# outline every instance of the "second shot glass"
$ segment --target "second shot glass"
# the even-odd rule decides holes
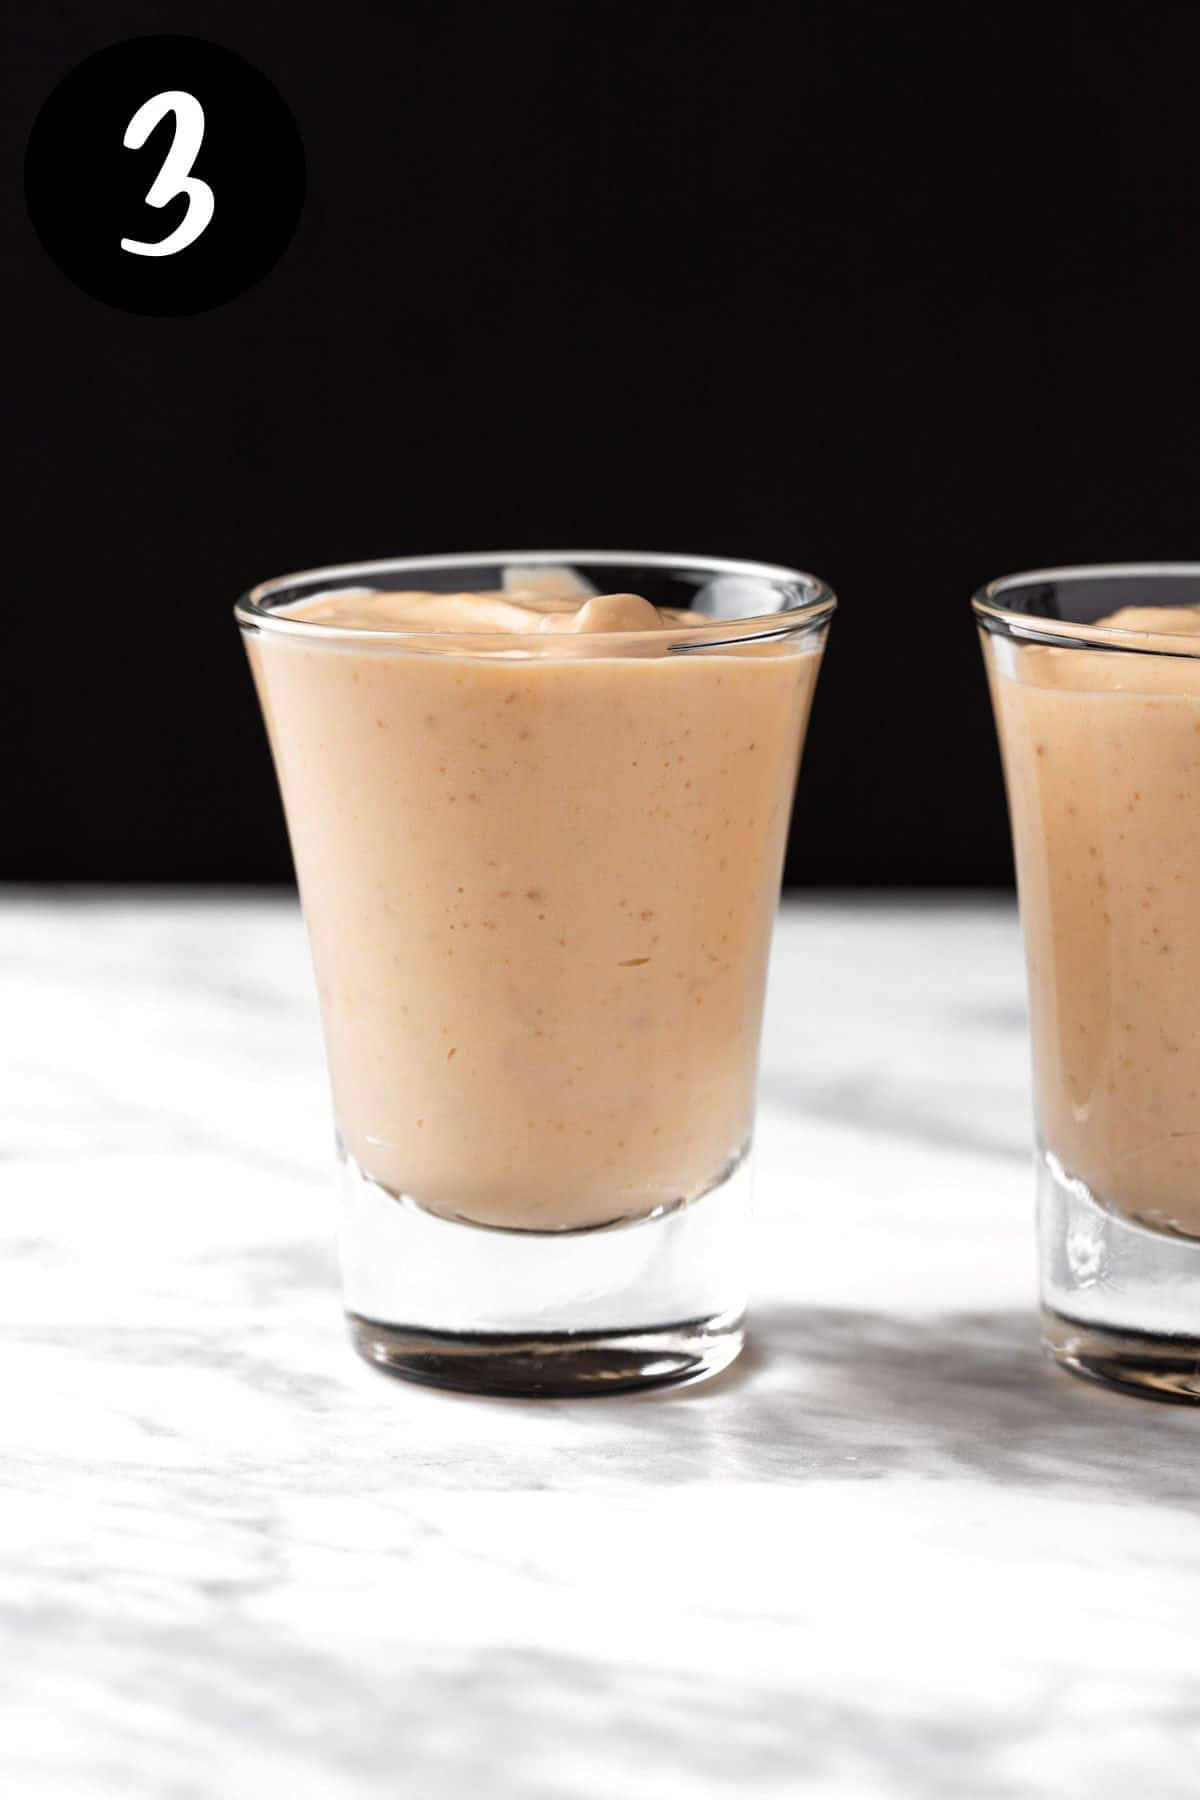
[[[1076,1372],[1168,1399],[1200,1401],[1200,565],[1116,565],[1039,571],[992,582],[975,597],[1005,770],[1026,952],[1037,1129],[1037,1179],[1044,1342],[1053,1356]]]

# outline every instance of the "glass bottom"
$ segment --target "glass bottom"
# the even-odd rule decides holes
[[[701,1380],[728,1366],[742,1346],[746,1288],[744,1273],[750,1180],[749,1154],[738,1155],[703,1195],[643,1218],[585,1230],[535,1231],[497,1229],[429,1213],[409,1196],[394,1194],[372,1181],[343,1150],[341,1244],[344,1299],[355,1345],[368,1361],[419,1381],[476,1392],[540,1395],[600,1393]]]
[[[1042,1343],[1050,1355],[1069,1372],[1139,1396],[1180,1404],[1200,1404],[1200,1338],[1193,1339],[1116,1331],[1085,1325],[1044,1309]]]
[[[713,1318],[639,1332],[583,1333],[524,1337],[502,1334],[453,1336],[393,1326],[349,1314],[353,1345],[370,1363],[409,1379],[435,1386],[483,1394],[554,1398],[613,1393],[643,1388],[694,1383],[719,1373],[737,1358],[744,1340],[742,1315]]]
[[[1061,1366],[1076,1374],[1133,1394],[1184,1404],[1200,1404],[1200,1241],[1153,1230],[1100,1203],[1082,1180],[1070,1175],[1051,1152],[1041,1151],[1038,1158],[1038,1212],[1044,1348]]]

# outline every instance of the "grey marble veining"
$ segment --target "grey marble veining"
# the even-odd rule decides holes
[[[772,979],[760,1120],[756,1324],[747,1354],[726,1376],[694,1390],[587,1402],[487,1402],[405,1386],[356,1361],[342,1334],[332,1247],[328,1113],[303,931],[285,900],[13,896],[0,907],[0,974],[5,1000],[0,1288],[0,1791],[13,1795],[170,1800],[489,1795],[505,1800],[678,1795],[1191,1796],[1200,1745],[1200,1675],[1193,1646],[1200,1598],[1200,1417],[1087,1388],[1046,1367],[1036,1352],[1026,1058],[1019,942],[1008,904],[946,900],[798,905],[782,921]]]

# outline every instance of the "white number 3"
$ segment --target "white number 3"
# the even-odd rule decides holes
[[[179,195],[186,195],[188,203],[184,218],[165,238],[154,243],[121,238],[121,249],[141,256],[158,257],[172,256],[195,242],[210,224],[216,204],[209,184],[189,174],[203,141],[205,120],[202,107],[193,95],[178,90],[164,91],[146,101],[132,117],[122,139],[125,147],[139,150],[169,111],[175,114],[175,134],[156,179],[145,197],[147,206],[163,208]]]

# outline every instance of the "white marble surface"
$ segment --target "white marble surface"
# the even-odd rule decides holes
[[[774,970],[763,1082],[755,1334],[741,1365],[714,1384],[674,1393],[573,1403],[482,1402],[407,1386],[361,1365],[343,1341],[333,1254],[327,1106],[301,923],[285,900],[18,897],[0,906],[3,999],[0,1792],[14,1797],[359,1800],[487,1795],[501,1800],[673,1800],[673,1796],[1192,1796],[1200,1750],[1200,1416],[1093,1390],[1047,1368],[1036,1354],[1022,982],[1015,919],[1004,903],[805,903],[783,921]]]

